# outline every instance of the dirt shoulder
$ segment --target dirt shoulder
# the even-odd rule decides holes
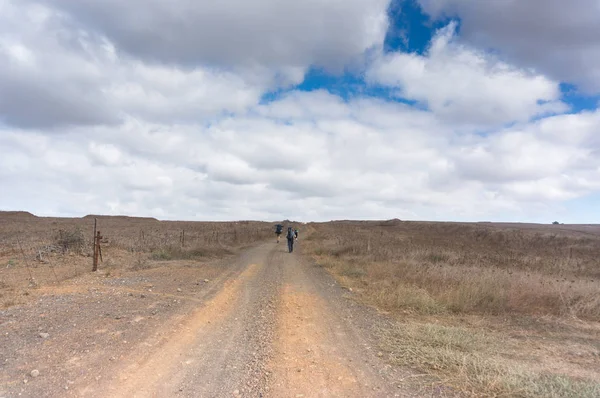
[[[47,286],[37,289],[30,289],[27,303],[6,308],[0,312],[0,396],[95,396],[89,385],[112,385],[118,380],[124,362],[135,356],[148,354],[167,340],[171,329],[180,323],[196,308],[212,300],[227,284],[241,273],[245,264],[242,257],[238,260],[217,260],[209,262],[177,261],[160,263],[154,268],[138,271],[119,271],[91,273],[65,281],[56,286]]]

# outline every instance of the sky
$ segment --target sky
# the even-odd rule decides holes
[[[451,0],[0,0],[0,210],[26,210],[40,216],[78,217],[90,214],[145,216],[174,220],[273,220],[324,221],[336,219],[376,219],[600,223],[600,2],[596,0],[509,0],[487,1]]]

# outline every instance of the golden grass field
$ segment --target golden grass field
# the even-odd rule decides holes
[[[381,331],[381,346],[390,362],[415,369],[419,372],[418,382],[451,387],[451,392],[473,396],[573,397],[600,397],[600,226],[432,223],[392,220],[383,222],[359,222],[345,221],[309,225],[311,232],[304,246],[304,253],[312,256],[317,264],[326,268],[359,299],[392,315],[398,321],[393,327]]]
[[[108,272],[112,269],[139,269],[151,266],[149,262],[165,260],[207,259],[226,256],[248,245],[274,235],[271,223],[247,221],[231,222],[206,222],[160,221],[150,218],[138,218],[119,216],[88,216],[81,218],[53,218],[37,217],[27,212],[0,212],[0,290],[0,306],[7,306],[25,300],[17,290],[22,287],[52,284],[92,271],[92,263],[94,218],[97,218],[97,228],[103,236],[102,249],[102,261],[99,265],[99,271]]]

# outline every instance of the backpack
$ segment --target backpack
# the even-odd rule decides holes
[[[295,235],[294,236],[294,231],[290,228],[288,228],[287,238],[289,239],[293,239]]]
[[[281,234],[283,229],[283,226],[279,224],[277,225],[276,226],[276,233]]]

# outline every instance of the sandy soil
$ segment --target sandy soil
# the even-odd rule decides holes
[[[371,309],[363,307],[351,300],[351,293],[341,287],[322,270],[303,261],[300,253],[287,254],[283,243],[273,243],[263,244],[247,250],[234,259],[201,264],[192,262],[166,262],[162,266],[146,270],[124,272],[113,275],[89,274],[64,282],[57,286],[35,289],[31,301],[0,310],[0,397],[226,397],[230,396],[275,397],[366,397],[411,396],[398,382],[404,375],[384,362],[374,347],[373,334],[381,320]]]

